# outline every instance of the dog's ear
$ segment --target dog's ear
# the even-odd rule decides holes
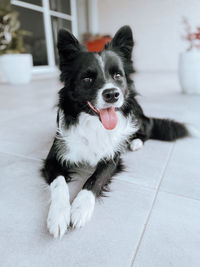
[[[57,46],[59,54],[59,56],[64,58],[67,59],[71,59],[80,52],[81,48],[81,46],[78,41],[69,31],[62,29],[58,31],[58,39]]]
[[[131,28],[128,26],[122,26],[117,32],[113,38],[110,44],[110,45],[112,48],[120,50],[124,57],[130,60],[132,55],[132,51],[134,44],[132,32]]]

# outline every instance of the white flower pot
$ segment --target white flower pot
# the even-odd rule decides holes
[[[180,54],[179,63],[179,78],[183,93],[192,94],[200,94],[200,51],[190,51]]]
[[[2,73],[3,77],[8,83],[13,84],[26,84],[30,82],[32,73],[32,55],[30,54],[5,54],[0,56],[0,69]]]

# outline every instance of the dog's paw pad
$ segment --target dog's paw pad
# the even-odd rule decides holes
[[[143,146],[143,141],[141,139],[137,138],[138,139],[134,139],[131,143],[131,149],[134,151],[141,149]]]
[[[56,206],[57,205],[51,205],[50,207],[48,216],[47,221],[47,226],[50,233],[51,234],[55,237],[53,238],[58,238],[59,236],[60,240],[67,230],[68,227],[70,223],[70,204],[69,204],[64,207],[61,208]]]
[[[73,228],[79,228],[84,226],[90,219],[92,215],[94,209],[95,203],[95,198],[94,194],[90,191],[84,189],[83,191],[82,189],[74,200],[72,204],[71,211],[71,223]]]

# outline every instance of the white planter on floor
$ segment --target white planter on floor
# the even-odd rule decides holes
[[[188,51],[181,54],[180,53],[179,64],[179,78],[183,93],[190,94],[200,94],[200,51],[196,50]]]
[[[32,73],[32,55],[30,54],[5,54],[0,56],[0,69],[6,81],[11,84],[26,84],[30,82]]]

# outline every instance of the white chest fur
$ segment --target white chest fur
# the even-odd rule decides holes
[[[79,120],[78,124],[67,129],[58,129],[61,135],[62,141],[66,147],[65,153],[61,148],[62,154],[58,156],[62,161],[66,160],[72,163],[79,164],[77,163],[85,162],[89,163],[91,166],[95,166],[101,159],[109,158],[113,158],[116,151],[121,151],[123,147],[125,142],[129,136],[137,131],[137,127],[133,123],[130,117],[126,118],[118,110],[117,114],[118,118],[117,126],[112,130],[107,130],[105,129],[97,116],[92,116],[86,113],[80,113]]]

